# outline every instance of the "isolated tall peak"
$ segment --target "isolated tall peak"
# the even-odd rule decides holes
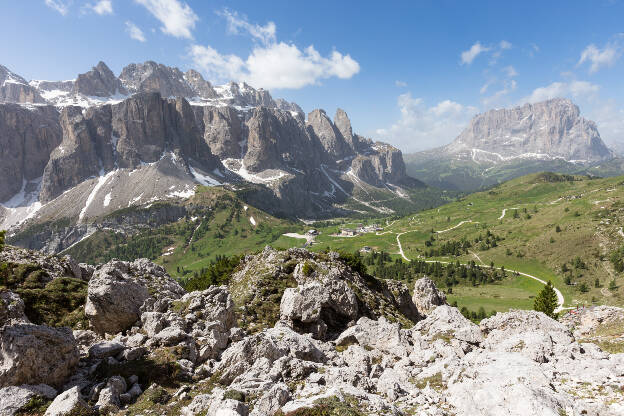
[[[570,160],[590,162],[608,159],[613,156],[612,152],[603,142],[594,122],[581,117],[579,107],[570,100],[563,98],[557,98],[546,101],[524,105],[509,109],[490,110],[473,118],[468,126],[446,149],[449,153],[472,152],[474,158],[486,158],[493,161],[503,161],[508,159],[521,157],[542,158],[560,158]]]

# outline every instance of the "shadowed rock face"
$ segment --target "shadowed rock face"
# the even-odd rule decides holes
[[[581,117],[579,108],[569,99],[554,99],[534,104],[528,104],[510,109],[492,110],[474,117],[470,124],[445,150],[450,154],[473,149],[499,154],[503,157],[513,157],[530,154],[558,157],[568,160],[599,161],[613,156],[600,137],[595,123]]]
[[[90,96],[106,97],[121,94],[125,95],[128,93],[120,81],[107,66],[104,62],[101,61],[88,72],[83,74],[79,74],[74,84],[73,93],[77,94],[78,93]]]
[[[53,106],[39,106],[32,109],[27,109],[15,104],[0,105],[0,179],[0,201],[5,201],[21,190],[24,181],[30,181],[42,176],[44,168],[50,157],[51,152],[61,141],[61,129],[58,123],[58,112]]]
[[[218,107],[204,106],[206,107],[195,107],[196,118],[200,129],[203,133],[204,139],[211,149],[212,153],[223,159],[226,158],[240,158],[243,153],[243,148],[241,144],[246,138],[245,125],[238,112],[233,108],[228,106]]]
[[[259,107],[254,110],[252,117],[246,124],[249,133],[244,161],[245,166],[252,172],[256,172],[264,170],[288,167],[308,171],[319,164],[321,149],[308,134],[301,119],[294,118],[289,112],[263,107]]]
[[[171,151],[177,154],[184,160],[192,159],[199,166],[211,170],[220,165],[218,159],[214,157],[203,138],[195,120],[195,114],[186,100],[182,98],[166,100],[157,93],[137,94],[118,104],[90,108],[83,114],[79,107],[69,107],[64,109],[61,115],[61,126],[63,130],[63,142],[53,153],[45,171],[42,185],[41,200],[45,202],[52,200],[66,190],[93,176],[97,176],[116,168],[135,168],[144,163],[152,163],[160,160],[164,152]]]

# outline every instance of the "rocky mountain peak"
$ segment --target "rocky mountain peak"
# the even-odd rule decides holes
[[[342,109],[338,108],[334,117],[334,123],[337,129],[339,130],[343,137],[352,149],[357,149],[358,143],[357,136],[354,136],[352,130],[351,123],[346,112]]]
[[[36,88],[32,87],[24,78],[9,70],[7,67],[0,65],[0,102],[21,103],[45,103],[45,101]]]
[[[184,74],[184,78],[190,85],[200,98],[216,98],[217,94],[213,87],[209,82],[204,79],[200,73],[192,69],[190,69]]]
[[[189,97],[196,95],[190,85],[185,82],[184,75],[178,68],[170,67],[151,61],[137,64],[131,64],[123,68],[119,78],[128,91],[132,93],[141,92],[158,92],[164,97],[172,97],[176,96]]]
[[[467,128],[445,150],[450,153],[471,152],[477,159],[484,158],[495,162],[522,157],[547,159],[552,158],[590,162],[611,158],[613,155],[601,139],[595,123],[581,117],[579,108],[569,99],[558,98],[533,104],[528,104],[510,109],[502,109],[492,110],[474,117]]]
[[[313,132],[318,138],[328,154],[334,158],[343,158],[351,154],[353,150],[349,145],[338,128],[331,121],[324,110],[320,109],[316,109],[309,113],[307,123]]]
[[[74,84],[73,89],[73,94],[83,94],[87,96],[106,97],[112,96],[120,94],[127,95],[127,92],[120,81],[103,61],[101,61],[88,72],[83,74],[79,74]]]

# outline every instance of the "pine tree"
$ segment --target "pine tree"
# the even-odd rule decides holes
[[[542,312],[551,318],[556,319],[557,315],[554,311],[557,306],[557,296],[555,291],[552,285],[551,281],[548,281],[543,290],[539,293],[535,299],[534,304],[534,310]]]

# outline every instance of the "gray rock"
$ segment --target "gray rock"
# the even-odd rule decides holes
[[[79,355],[76,342],[69,328],[51,328],[47,326],[24,323],[11,324],[0,327],[0,386],[46,383],[55,387],[61,386],[74,371],[78,363]]]
[[[90,358],[103,359],[109,357],[113,357],[117,355],[125,349],[125,346],[121,343],[109,341],[105,341],[92,345],[89,349],[88,354]]]
[[[17,323],[28,323],[29,321],[25,314],[24,310],[25,306],[23,300],[15,293],[9,290],[0,292],[0,327]]]
[[[68,416],[80,414],[81,415],[88,415],[92,413],[92,409],[81,396],[79,388],[76,386],[58,395],[49,406],[46,410],[44,416]]]
[[[57,395],[57,391],[53,388],[44,384],[38,385],[31,385],[11,386],[0,388],[0,415],[5,416],[12,416],[16,414],[34,398],[39,398],[51,400]]]
[[[152,304],[164,299],[177,299],[185,292],[161,267],[154,264],[145,259],[140,259],[130,263],[113,260],[99,268],[89,282],[85,313],[96,332],[113,334],[127,329],[140,319],[141,313],[140,308],[148,298]]]
[[[446,299],[446,295],[436,287],[434,282],[426,277],[417,280],[414,285],[414,290],[412,300],[419,312],[423,315],[427,315],[438,306],[447,304]]]

